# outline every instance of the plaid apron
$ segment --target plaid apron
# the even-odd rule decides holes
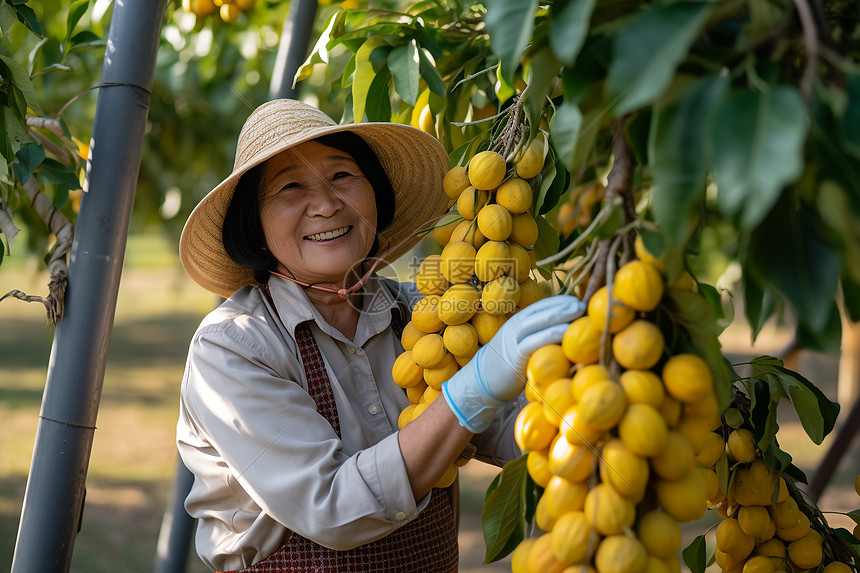
[[[429,504],[415,519],[382,538],[349,550],[338,551],[324,547],[293,532],[278,551],[264,560],[240,571],[244,573],[367,572],[451,573],[457,571],[459,557],[456,519],[451,497],[445,489],[434,489]],[[294,331],[308,382],[309,392],[316,403],[318,411],[330,422],[337,435],[341,435],[335,401],[320,350],[307,323],[300,323]]]

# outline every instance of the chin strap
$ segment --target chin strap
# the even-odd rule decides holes
[[[365,274],[361,276],[357,282],[348,288],[335,289],[316,284],[306,283],[298,280],[294,278],[272,270],[268,271],[271,274],[286,279],[306,288],[310,288],[326,292],[335,293],[346,300],[350,294],[362,288],[364,284],[377,267],[384,261],[386,256],[410,240],[417,234],[423,231],[440,220],[449,213],[447,212],[425,222],[419,229],[410,234],[398,243],[386,250],[381,256],[377,258]]]

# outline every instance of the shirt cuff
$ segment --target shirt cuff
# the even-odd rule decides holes
[[[400,526],[415,518],[418,514],[429,502],[430,494],[425,495],[416,505],[406,470],[399,444],[398,433],[394,433],[376,444],[373,449],[375,453],[372,461],[365,460],[363,455],[359,460],[359,466],[369,488],[384,507],[387,519],[395,526]],[[368,461],[373,467],[362,467]],[[373,475],[376,479],[367,479]]]

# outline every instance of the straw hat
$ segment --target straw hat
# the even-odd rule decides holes
[[[261,105],[247,119],[239,135],[233,171],[196,206],[186,222],[179,243],[180,259],[186,271],[193,280],[208,290],[226,298],[243,286],[256,283],[252,271],[240,267],[227,254],[222,243],[222,227],[225,214],[239,179],[248,170],[287,149],[326,134],[348,131],[356,133],[372,148],[389,178],[394,191],[395,209],[392,223],[378,234],[381,251],[406,241],[386,256],[386,263],[390,263],[413,247],[421,237],[406,239],[426,222],[442,214],[450,204],[442,189],[442,180],[449,167],[449,161],[443,146],[431,135],[407,125],[388,123],[372,123],[339,125],[318,109],[295,100],[277,99]]]

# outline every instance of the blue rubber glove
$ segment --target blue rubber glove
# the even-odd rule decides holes
[[[570,322],[583,314],[586,306],[574,296],[559,295],[540,300],[519,311],[503,325],[489,343],[481,348],[469,363],[442,385],[442,392],[448,404],[462,426],[474,433],[480,433],[490,426],[497,409],[520,394],[526,384],[525,371],[529,356],[540,347],[560,342]]]

